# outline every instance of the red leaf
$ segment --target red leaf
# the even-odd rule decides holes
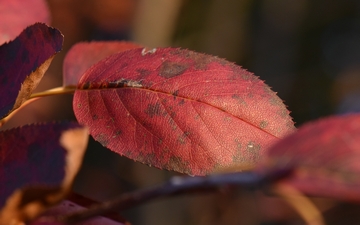
[[[86,130],[75,123],[59,123],[57,124],[29,125],[23,127],[0,132],[0,141],[1,145],[0,154],[0,183],[5,185],[0,185],[0,224],[17,224],[35,217],[45,209],[59,202],[67,194],[80,167],[86,146],[88,134]]]
[[[13,39],[20,34],[20,32],[28,26],[34,23],[39,22],[43,22],[49,24],[50,20],[50,14],[45,1],[43,0],[25,0],[27,1],[19,0],[0,0],[0,13],[1,17],[0,28],[0,45],[4,43]]]
[[[170,48],[154,50],[136,49],[113,55],[95,65],[86,72],[80,81],[74,97],[73,106],[78,121],[89,126],[91,135],[103,145],[116,152],[138,161],[161,168],[196,175],[203,175],[232,166],[247,167],[257,162],[268,146],[295,129],[284,103],[261,80],[240,67],[219,58],[190,51]]]
[[[331,197],[350,200],[360,200],[360,181],[359,177],[360,169],[360,114],[343,116],[335,116],[308,123],[300,127],[299,130],[276,144],[270,150],[259,170],[263,172],[287,168],[294,169],[294,174],[282,181],[295,187],[306,194]]]
[[[17,108],[31,95],[32,90],[34,90],[48,67],[54,55],[61,50],[63,41],[63,36],[57,29],[49,27],[44,24],[37,23],[28,27],[14,40],[1,46],[0,47],[0,94],[1,98],[0,103],[0,118],[4,118],[8,113]]]
[[[88,42],[78,43],[71,48],[68,52],[64,60],[63,69],[63,86],[77,86],[78,82],[85,71],[89,68],[94,64],[108,56],[109,56],[115,53],[124,51],[135,48],[142,47],[136,43],[121,41],[105,41],[103,42]]]

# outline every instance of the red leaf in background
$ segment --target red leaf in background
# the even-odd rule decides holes
[[[17,224],[26,221],[35,217],[45,209],[61,201],[71,188],[73,181],[82,162],[82,157],[85,151],[87,142],[88,135],[87,130],[75,123],[52,123],[54,124],[28,125],[23,127],[0,132],[0,184],[5,184],[0,186],[0,224]]]
[[[141,47],[141,46],[135,43],[122,41],[101,41],[99,42],[84,42],[75,44],[68,52],[64,60],[63,69],[63,86],[77,86],[78,82],[85,71],[89,68],[94,64],[108,56],[109,56],[115,53],[120,52],[131,49]]]
[[[335,116],[308,123],[300,127],[298,131],[280,141],[270,148],[264,161],[258,170],[265,174],[269,171],[285,169],[294,169],[294,174],[282,181],[295,187],[306,194],[331,197],[350,200],[360,200],[360,176],[360,114],[353,114],[355,115]]]
[[[163,48],[155,50],[135,49],[113,55],[93,66],[84,74],[74,95],[73,108],[79,122],[88,126],[93,137],[103,145],[120,154],[141,162],[161,168],[196,175],[202,175],[233,166],[244,168],[251,166],[259,160],[267,147],[294,130],[293,123],[284,104],[268,86],[252,74],[230,62],[216,57],[185,50],[169,48]]]
[[[15,38],[17,36],[28,26],[37,22],[41,22],[49,24],[50,20],[50,14],[45,1],[43,0],[0,0],[0,14],[1,18],[0,23],[0,45]]]
[[[62,49],[63,37],[61,33],[56,29],[40,23],[37,23],[27,28],[14,40],[1,46],[0,47],[0,118],[4,118],[8,113],[17,108],[29,97],[41,79],[48,67],[54,55]]]

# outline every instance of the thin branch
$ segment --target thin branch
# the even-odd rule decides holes
[[[288,175],[290,171],[278,171],[274,174],[270,174],[265,177],[253,172],[234,173],[213,175],[205,177],[175,177],[165,184],[155,187],[146,189],[124,194],[110,201],[104,202],[87,209],[59,217],[57,220],[62,223],[69,224],[78,222],[97,216],[99,216],[107,212],[117,210],[124,210],[133,207],[151,200],[168,196],[174,196],[192,193],[203,193],[206,191],[215,191],[222,187],[229,187],[236,186],[246,188],[253,188],[258,187],[269,180],[276,180]]]

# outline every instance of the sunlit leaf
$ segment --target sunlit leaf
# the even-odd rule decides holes
[[[74,97],[73,106],[75,114],[79,122],[88,126],[93,137],[103,145],[120,154],[149,165],[195,175],[202,175],[233,166],[247,168],[257,162],[269,146],[295,129],[286,107],[273,91],[259,79],[239,66],[219,58],[186,50],[169,48],[149,49],[132,49],[113,55],[90,68],[81,79]]]

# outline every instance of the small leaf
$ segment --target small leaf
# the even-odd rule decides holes
[[[103,145],[120,154],[149,165],[194,175],[205,175],[215,171],[234,166],[246,168],[255,164],[264,153],[267,147],[294,130],[293,123],[284,104],[264,82],[235,64],[219,58],[186,50],[169,48],[149,49],[135,49],[113,55],[93,66],[84,74],[74,95],[73,108],[79,122],[89,127],[91,135]]]
[[[40,23],[37,23],[27,28],[14,40],[1,46],[0,47],[0,94],[1,98],[0,103],[0,118],[2,118],[20,106],[25,101],[29,98],[32,92],[37,86],[51,62],[54,55],[62,49],[63,37],[61,33],[56,29]]]
[[[61,201],[69,191],[82,161],[82,157],[85,151],[88,136],[87,130],[74,123],[61,123],[57,124],[30,125],[6,131],[0,133],[0,141],[1,145],[0,154],[0,183],[5,185],[0,185],[0,207],[2,208],[0,212],[0,224],[20,224],[25,221],[31,220],[40,214],[47,208]]]
[[[98,42],[86,42],[78,43],[71,48],[66,55],[63,66],[63,86],[77,86],[78,82],[85,71],[89,68],[94,64],[108,56],[109,56],[115,53],[124,51],[135,48],[142,47],[136,43],[121,41],[100,41]]]
[[[300,127],[298,131],[278,142],[269,150],[264,160],[259,169],[262,173],[276,170],[289,169],[293,169],[295,173],[281,181],[294,187],[305,193],[310,195],[330,197],[349,200],[360,200],[360,180],[359,176],[360,170],[360,114],[354,114],[343,116],[335,116],[308,123]]]
[[[19,0],[0,0],[0,13],[1,17],[0,26],[0,45],[13,39],[17,36],[28,26],[37,22],[41,22],[49,24],[50,20],[50,14],[47,6],[45,0],[25,0],[27,1]]]

